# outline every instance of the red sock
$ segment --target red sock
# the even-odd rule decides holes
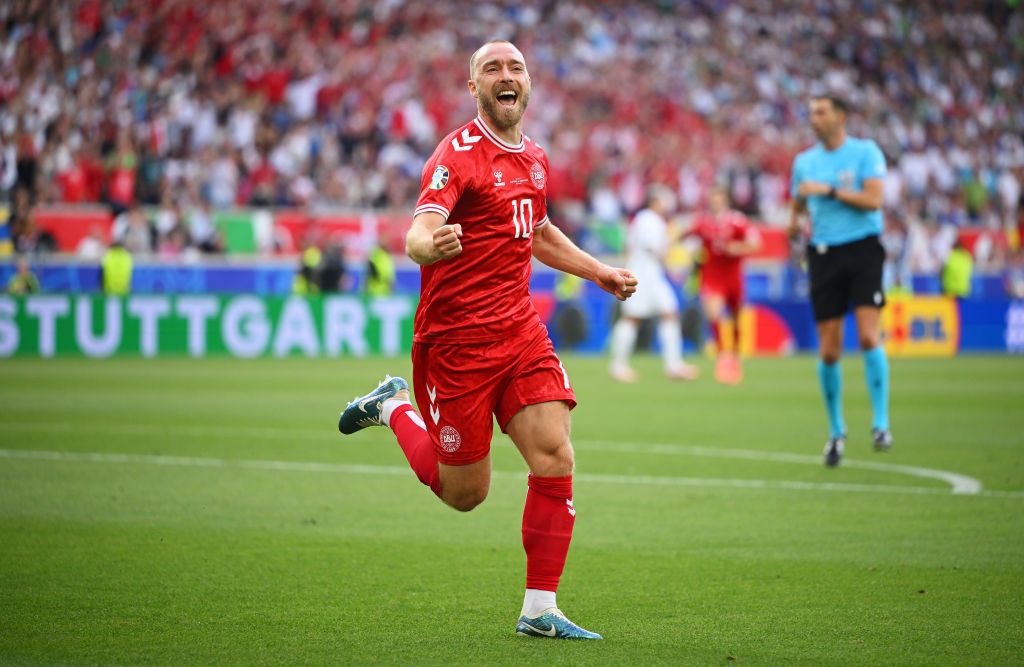
[[[737,357],[739,356],[740,346],[740,337],[741,333],[740,328],[740,312],[741,304],[737,303],[733,303],[729,305],[733,316],[733,351]]]
[[[715,344],[717,352],[720,353],[723,351],[721,333],[719,320],[712,320],[710,324],[713,340]]]
[[[411,467],[420,481],[429,487],[438,497],[442,496],[438,468],[438,460],[431,440],[421,417],[409,403],[395,408],[390,419],[390,426],[397,438],[399,444]]]
[[[528,478],[528,490],[522,525],[523,544],[526,552],[527,566],[526,588],[556,592],[565,563],[571,539],[575,516],[575,511],[572,504],[572,476],[558,477],[537,477],[531,474]]]

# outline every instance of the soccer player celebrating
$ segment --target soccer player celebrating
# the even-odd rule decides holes
[[[569,547],[576,513],[572,487],[574,455],[570,439],[570,409],[575,406],[575,392],[530,299],[529,282],[532,256],[552,267],[591,280],[623,301],[636,291],[637,280],[629,271],[605,265],[575,246],[548,218],[546,208],[548,161],[543,150],[522,133],[522,118],[531,96],[531,81],[522,52],[506,40],[485,43],[470,59],[468,89],[477,102],[478,116],[444,138],[424,167],[421,193],[406,240],[406,253],[421,266],[421,298],[414,322],[413,379],[415,395],[425,419],[410,404],[406,380],[387,377],[377,389],[349,404],[339,418],[339,430],[346,435],[372,425],[390,426],[418,479],[451,507],[469,512],[487,497],[491,475],[492,413],[519,450],[530,470],[521,534],[526,554],[526,593],[516,633],[525,636],[573,639],[601,639],[600,635],[580,628],[565,617],[556,604],[556,592]]]
[[[876,451],[888,451],[892,444],[888,410],[889,374],[887,357],[880,343],[880,312],[885,302],[882,280],[885,252],[881,243],[883,182],[886,171],[885,157],[875,142],[846,135],[847,106],[841,98],[825,95],[810,100],[810,124],[820,143],[797,155],[792,170],[793,199],[789,227],[791,235],[802,234],[800,214],[809,213],[811,225],[808,255],[812,307],[817,326],[820,356],[818,373],[830,426],[830,436],[825,447],[825,465],[837,466],[842,458],[847,431],[842,412],[840,363],[844,317],[852,305],[865,366],[865,375],[873,411],[872,439]]]
[[[646,207],[636,214],[627,234],[627,267],[645,286],[644,290],[622,305],[621,316],[612,329],[610,375],[619,382],[636,382],[637,375],[628,362],[634,347],[640,322],[645,319],[659,316],[658,333],[665,373],[670,379],[691,380],[698,376],[698,369],[683,362],[681,328],[679,318],[679,303],[674,290],[666,276],[664,264],[669,247],[668,225],[665,218],[674,206],[672,192],[663,186],[652,186],[648,194]]]
[[[702,305],[710,324],[718,355],[715,371],[715,380],[728,384],[738,384],[742,379],[742,368],[739,355],[740,329],[740,316],[743,300],[743,284],[742,263],[744,257],[756,251],[760,246],[760,235],[743,214],[729,208],[728,193],[724,187],[716,186],[709,195],[709,212],[698,216],[686,234],[699,238],[703,244],[705,260],[701,268],[700,292]],[[733,318],[733,338],[731,348],[724,347],[721,326],[726,306]]]

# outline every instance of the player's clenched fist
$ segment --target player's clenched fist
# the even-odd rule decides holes
[[[606,266],[602,266],[598,270],[594,280],[598,285],[621,301],[628,299],[637,291],[638,280],[632,272],[626,269]]]
[[[460,224],[444,224],[433,232],[433,244],[435,249],[440,255],[440,259],[448,259],[456,256],[462,252],[462,247],[460,239],[463,233]]]

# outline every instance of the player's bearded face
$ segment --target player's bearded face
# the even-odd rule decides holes
[[[520,123],[530,98],[530,82],[525,73],[521,76],[495,81],[486,80],[479,83],[479,101],[484,114],[497,125],[497,129],[505,129],[510,128]]]

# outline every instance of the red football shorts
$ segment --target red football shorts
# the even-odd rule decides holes
[[[715,280],[704,280],[700,289],[701,295],[705,297],[713,295],[722,298],[725,304],[734,316],[738,316],[743,300],[744,295],[742,278],[737,279],[727,278]]]
[[[532,323],[523,330],[498,341],[482,343],[414,343],[412,351],[414,390],[417,404],[432,440],[440,462],[447,465],[467,465],[483,459],[489,452],[493,429],[492,414],[503,431],[513,416],[525,406],[551,401],[565,401],[571,409],[577,404],[566,372],[558,358],[544,325]]]

